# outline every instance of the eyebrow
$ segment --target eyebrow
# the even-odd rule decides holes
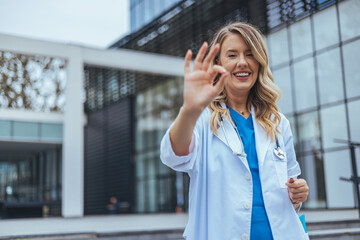
[[[235,52],[236,53],[239,51],[234,49],[230,49],[226,51],[226,53],[231,52]],[[245,52],[251,52],[251,51],[250,47],[249,49],[246,49]]]

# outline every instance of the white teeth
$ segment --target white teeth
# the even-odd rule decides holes
[[[240,77],[241,77],[249,76],[249,73],[238,73],[236,74],[235,75],[235,76]]]

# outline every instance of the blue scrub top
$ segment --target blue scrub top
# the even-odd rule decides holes
[[[253,125],[252,117],[251,115],[246,119],[236,111],[228,107],[231,116],[237,127],[244,146],[245,151],[252,176],[253,182],[253,201],[252,206],[251,227],[250,240],[256,240],[260,239],[263,240],[273,240],[273,238],[263,199],[261,183],[259,173],[259,168],[255,142],[254,126]]]

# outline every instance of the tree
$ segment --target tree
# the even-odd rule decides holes
[[[28,109],[39,111],[63,111],[65,100],[64,94],[66,75],[65,76],[66,60],[56,58],[41,56],[32,56],[0,51],[0,107],[3,108]]]

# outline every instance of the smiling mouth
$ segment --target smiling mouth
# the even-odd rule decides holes
[[[233,75],[238,78],[244,78],[245,76],[245,78],[250,76],[251,73],[249,72],[236,72],[238,73],[234,73]]]
[[[250,73],[237,73],[233,75],[236,75],[234,76],[241,77],[246,77],[250,75]]]

